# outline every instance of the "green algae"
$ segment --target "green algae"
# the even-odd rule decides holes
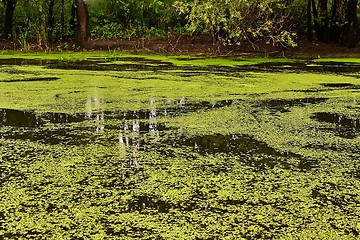
[[[358,127],[352,125],[346,130],[354,133],[354,138],[344,138],[335,131],[341,126],[341,122],[319,121],[314,117],[318,113],[329,113],[356,122],[359,117],[359,90],[350,86],[360,85],[358,77],[336,74],[288,70],[277,72],[249,68],[246,74],[236,70],[232,72],[227,68],[219,73],[211,67],[214,63],[228,65],[220,60],[190,59],[199,70],[183,68],[178,69],[101,71],[51,68],[45,66],[21,65],[9,65],[0,67],[0,178],[0,238],[5,239],[268,239],[358,239],[360,230],[360,204],[359,143]],[[53,81],[29,81],[29,79],[43,79],[51,77],[57,79]],[[16,116],[32,119],[15,122],[11,117]],[[342,88],[335,84],[348,84]]]
[[[358,64],[360,62],[359,58],[330,58],[326,57],[328,58],[322,58],[314,59],[314,62],[330,62],[341,63]]]
[[[74,61],[87,60],[101,60],[105,61],[105,64],[117,64],[132,63],[137,64],[142,62],[167,63],[182,66],[210,66],[214,65],[221,66],[230,66],[252,65],[261,63],[282,62],[290,62],[294,61],[293,59],[279,58],[251,58],[235,57],[213,58],[206,58],[203,56],[192,56],[186,55],[168,56],[153,54],[135,55],[123,53],[111,52],[113,53],[99,52],[87,52],[75,53],[71,52],[55,53],[31,53],[5,52],[0,55],[0,59],[42,60],[45,62],[48,60]],[[27,63],[25,60],[23,63]]]

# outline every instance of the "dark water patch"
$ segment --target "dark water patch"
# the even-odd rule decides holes
[[[155,131],[163,131],[168,129],[165,125],[165,124],[154,122],[132,121],[134,122],[127,122],[121,125],[120,128],[123,132],[132,132],[139,133],[143,134],[148,133]],[[119,128],[119,126],[111,126],[113,127],[109,127],[109,129],[113,129],[118,130]]]
[[[135,134],[149,134],[148,138],[157,137],[159,133],[167,129],[165,125],[160,123],[134,120],[120,125],[109,125],[103,122],[101,123],[96,123],[85,126],[57,125],[56,127],[36,126],[37,127],[27,128],[21,127],[2,129],[1,134],[1,138],[5,139],[26,140],[53,145],[61,144],[78,146],[93,143],[104,145],[110,144],[118,142],[123,143],[127,146],[136,147],[137,150],[146,150],[147,143],[140,137]],[[70,119],[56,118],[51,118],[52,122],[57,123],[66,123]],[[112,135],[108,136],[109,131],[114,131],[119,132],[119,135]]]
[[[24,111],[9,109],[0,109],[0,126],[4,126],[25,127],[35,127],[43,125],[43,121],[36,116],[35,112],[31,111]]]
[[[31,65],[42,66],[48,64],[48,63],[56,61],[57,60],[51,60],[33,59],[32,59],[14,58],[10,58],[12,59],[0,59],[0,65]]]
[[[151,118],[151,111],[142,110],[138,111],[110,112],[112,111],[98,112],[89,112],[81,114],[72,114],[52,112],[48,112],[40,114],[37,114],[33,111],[27,111],[8,109],[0,109],[0,126],[28,127],[39,127],[43,125],[47,122],[56,124],[60,123],[61,124],[79,122],[87,120],[115,119],[123,120],[142,119],[147,119]]]
[[[239,135],[235,134],[227,135],[218,135],[212,135],[196,136],[192,138],[187,138],[183,139],[184,145],[193,147],[193,150],[202,153],[212,154],[221,153],[230,153],[234,154],[239,153],[262,153],[268,155],[279,155],[277,151],[266,144],[262,142],[258,141],[247,135]]]
[[[177,147],[187,146],[192,148],[192,152],[197,152],[202,155],[213,154],[213,155],[220,154],[224,154],[241,156],[241,161],[244,161],[248,165],[254,167],[256,171],[261,172],[267,171],[266,169],[275,167],[277,164],[285,168],[291,168],[290,164],[285,160],[289,158],[295,158],[300,160],[300,164],[296,167],[302,170],[306,170],[316,165],[316,164],[309,165],[304,161],[301,155],[286,151],[282,152],[275,149],[269,146],[264,142],[257,140],[250,136],[236,134],[224,135],[216,134],[214,135],[195,136],[190,138],[184,137],[180,137],[181,141],[169,141],[168,144]]]
[[[18,79],[6,80],[0,81],[1,82],[11,83],[14,82],[47,82],[59,80],[61,78],[55,77],[35,77],[31,78],[23,79]]]
[[[280,72],[287,71],[301,71],[323,73],[341,73],[360,72],[360,64],[353,63],[349,63],[343,62],[345,63],[335,62],[315,62],[317,63],[302,61],[297,61],[295,62],[289,62],[285,63],[279,62],[269,62],[248,66],[243,66],[253,70],[264,71],[276,71]]]
[[[99,59],[90,59],[74,61],[57,61],[49,62],[46,66],[51,69],[85,70],[98,71],[140,71],[138,70],[150,71],[165,70],[174,68],[173,64],[169,62],[165,62],[160,60],[147,59],[143,58],[138,58],[121,58]],[[114,61],[119,61],[130,62],[121,64],[110,63]]]
[[[16,130],[12,130],[1,133],[2,138],[6,139],[27,140],[39,142],[52,145],[60,144],[73,145],[85,145],[95,141],[97,138],[90,131],[89,135],[84,129],[79,131],[74,129],[70,130],[62,129],[51,130],[47,129],[46,130],[40,129],[34,131],[23,129]]]
[[[153,59],[149,59],[138,57],[120,57],[112,59],[115,61],[126,61],[140,63],[150,64],[159,65],[173,66],[173,63],[160,60]]]
[[[359,86],[349,83],[326,83],[322,84],[319,84],[325,87],[336,88],[350,88],[359,87]]]
[[[157,109],[129,111],[105,111],[104,114],[107,119],[130,120],[138,119],[141,120],[146,120],[153,119],[157,117],[171,117],[180,116],[189,113],[195,112],[201,110],[208,110],[220,108],[230,106],[239,102],[243,100],[235,99],[233,100],[224,100],[211,102],[207,101],[197,102],[186,102],[186,100],[178,100],[167,102],[167,106]],[[92,113],[93,115],[97,113]]]
[[[174,107],[170,107],[166,109],[167,115],[174,116],[176,116],[192,112],[195,112],[201,110],[208,110],[226,107],[235,104],[242,101],[243,100],[238,99],[235,99],[231,100],[225,100],[210,102],[206,101],[190,103],[183,104],[179,101]]]
[[[123,211],[128,212],[138,211],[141,212],[147,210],[156,210],[161,213],[168,213],[171,208],[174,208],[174,204],[171,203],[163,200],[154,199],[153,197],[149,196],[138,196],[127,203],[127,208]]]
[[[22,59],[18,58],[10,59],[0,59],[0,65],[37,65],[46,66],[51,69],[70,69],[85,70],[108,71],[134,71],[143,70],[148,71],[171,70],[175,70],[188,71],[193,72],[188,74],[180,73],[186,77],[203,72],[206,74],[210,73],[225,76],[234,76],[238,77],[249,71],[262,72],[273,71],[271,72],[277,71],[281,72],[286,71],[298,71],[326,73],[343,73],[360,72],[360,64],[352,63],[322,62],[318,62],[314,65],[313,62],[300,61],[283,63],[284,62],[268,62],[251,65],[233,66],[220,66],[216,65],[200,66],[178,66],[173,64],[173,63],[160,60],[137,57],[120,57],[118,58],[90,58],[83,60],[67,61],[69,60],[52,60],[30,59]],[[123,61],[125,64],[113,64],[112,61]],[[181,60],[196,60],[200,58],[186,58]]]
[[[66,123],[79,122],[85,120],[85,116],[81,115],[72,115],[64,113],[60,113],[50,112],[41,114],[37,114],[33,111],[26,111],[10,109],[0,109],[0,126],[26,127],[31,127],[33,128],[43,126],[46,122],[57,123],[62,123],[62,124]]]
[[[335,131],[337,135],[343,138],[352,139],[356,138],[359,134],[360,124],[360,119],[353,119],[341,114],[337,113],[321,112],[316,113],[312,114],[311,118],[316,120],[320,122],[324,122],[334,124],[334,128],[329,130]]]
[[[203,57],[177,57],[176,60],[184,61],[188,61],[201,60],[205,60],[209,58]]]
[[[84,60],[58,60],[30,59],[18,58],[4,59],[0,59],[0,65],[34,65],[38,66],[51,65],[63,64],[70,65],[74,65],[74,67],[79,64],[84,66],[89,65],[109,63],[116,61],[132,62],[142,64],[166,65],[173,65],[172,63],[160,60],[153,59],[149,59],[138,57],[116,57],[112,58],[88,58]]]
[[[155,119],[159,117],[172,117],[182,115],[200,110],[206,110],[228,106],[235,103],[237,100],[226,100],[214,102],[186,103],[184,99],[177,101],[171,101],[170,106],[157,109],[132,111],[110,111],[88,112],[80,114],[72,114],[52,112],[38,113],[31,111],[27,111],[8,109],[0,109],[0,126],[5,126],[21,128],[22,129],[11,129],[11,133],[3,135],[14,140],[17,136],[20,139],[27,139],[38,140],[42,137],[48,142],[59,142],[56,138],[52,139],[47,134],[53,134],[56,136],[63,135],[63,130],[58,130],[58,132],[53,132],[45,133],[46,128],[42,128],[46,123],[59,124],[64,124],[64,125],[86,121],[94,121],[94,126],[97,124],[100,131],[107,129],[113,130],[114,128],[118,130],[123,130],[125,126],[120,125],[114,126],[107,124],[106,120],[116,119],[114,120],[126,121],[127,128],[134,132],[143,134],[155,131],[163,131],[166,129],[164,125],[156,123]],[[32,132],[22,128],[33,128]],[[65,127],[56,127],[60,129]],[[70,136],[72,139],[74,136]],[[132,122],[127,122],[132,120]]]
[[[170,74],[186,78],[187,77],[204,76],[202,75],[208,74],[208,72],[196,71],[181,71],[177,72],[173,72]]]
[[[10,68],[7,66],[3,67],[2,68],[0,64],[0,72],[1,72],[14,75],[16,74],[20,74],[24,75],[31,74],[36,75],[40,73],[37,72],[25,70],[22,70],[14,68]]]
[[[64,113],[48,112],[49,113],[43,113],[41,116],[42,118],[47,120],[51,122],[52,123],[59,123],[63,124],[68,123],[79,122],[84,121],[85,117],[78,114],[77,115],[73,115]]]
[[[68,93],[70,94],[75,94],[80,93],[85,91],[74,90],[76,91],[72,91]]]
[[[340,125],[340,126],[349,128],[358,129],[360,128],[360,119],[352,119],[338,113],[320,112],[316,113],[314,113],[312,117],[321,122],[334,123]]]
[[[290,112],[289,108],[296,106],[303,106],[307,104],[316,104],[324,102],[328,100],[328,98],[301,98],[299,99],[274,99],[262,101],[260,102],[259,106],[268,108],[271,112],[282,112],[282,113],[286,112]]]
[[[153,71],[162,70],[165,68],[162,66],[158,66],[142,64],[99,64],[95,62],[89,62],[83,61],[76,64],[64,62],[60,62],[55,64],[48,64],[47,67],[51,69],[77,70],[98,71]],[[167,67],[166,69],[171,69]]]
[[[294,92],[309,93],[324,92],[329,91],[328,89],[307,89],[303,90],[290,90],[286,92]]]
[[[359,72],[360,70],[360,64],[355,63],[351,63],[343,62],[344,63],[336,62],[317,62],[316,65],[310,65],[307,67],[311,70],[313,70],[321,72],[329,72],[333,73],[344,72]]]
[[[250,69],[242,67],[236,67],[220,66],[216,65],[212,66],[177,66],[172,63],[164,61],[159,60],[136,58],[116,58],[112,60],[94,60],[66,61],[55,61],[47,63],[46,66],[51,69],[80,70],[103,71],[154,71],[152,72],[160,71],[179,70],[179,72],[169,72],[169,74],[186,77],[203,75],[209,73],[221,76],[225,76],[244,77],[248,74],[245,73]],[[111,63],[111,61],[115,61],[117,60],[125,62],[121,64]]]

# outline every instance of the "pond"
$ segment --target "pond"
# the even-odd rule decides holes
[[[237,58],[209,58],[181,56],[135,55],[102,55],[77,55],[0,55],[0,239],[358,239],[360,232],[360,65],[356,59],[340,60],[249,59]]]

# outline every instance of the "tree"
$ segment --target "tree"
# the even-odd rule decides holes
[[[81,47],[83,47],[88,39],[89,35],[89,16],[87,7],[84,1],[82,0],[75,0],[75,11],[76,19],[75,38],[76,44]]]
[[[178,1],[178,8],[181,14],[188,11],[189,27],[190,31],[214,35],[218,41],[227,44],[238,44],[245,40],[252,43],[258,40],[265,40],[267,43],[275,45],[295,45],[293,38],[294,34],[289,19],[290,13],[290,9],[286,0],[245,0],[241,1],[231,0],[195,0],[191,3],[185,4]]]
[[[347,47],[354,47],[358,40],[359,27],[357,13],[358,0],[342,0],[344,1],[336,0],[318,0],[316,5],[316,0],[308,0],[307,4],[308,24],[308,35],[310,39],[312,36],[312,23],[313,23],[315,34],[318,40],[328,42],[339,43]]]
[[[48,41],[52,42],[52,36],[54,28],[54,17],[55,19],[54,12],[54,8],[55,0],[50,0],[49,3],[48,10],[47,27],[47,37]]]
[[[14,13],[16,6],[17,1],[15,0],[1,0],[4,4],[5,11],[4,18],[4,26],[3,37],[7,38],[11,36],[12,35],[13,25],[13,21]]]
[[[348,0],[346,11],[346,15],[345,20],[346,18],[346,23],[344,27],[344,36],[343,43],[345,46],[350,48],[355,46],[358,40],[359,24],[358,26],[357,10],[358,0]]]

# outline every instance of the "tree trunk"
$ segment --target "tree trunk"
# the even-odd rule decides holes
[[[64,3],[65,5],[64,0],[62,0],[61,3],[61,41],[65,40],[64,39],[65,31],[65,18]]]
[[[307,36],[309,41],[311,41],[312,37],[312,22],[311,5],[311,0],[308,0],[307,3],[307,32],[308,36]]]
[[[6,0],[4,1],[5,7],[5,11],[4,28],[3,37],[7,38],[11,37],[13,28],[13,17],[16,5],[16,0]]]
[[[343,43],[346,47],[350,48],[355,47],[356,44],[358,39],[357,37],[358,33],[358,27],[357,8],[358,0],[348,0],[348,2],[346,12],[346,20],[347,24],[345,25],[344,34],[344,38]]]
[[[89,17],[87,7],[83,0],[75,0],[76,19],[75,38],[75,39],[77,46],[84,47],[85,44],[88,39],[89,34],[88,33]]]
[[[329,41],[329,27],[328,8],[328,0],[319,0],[319,20],[319,26],[318,39],[322,41],[327,42]]]
[[[52,37],[54,25],[54,8],[55,0],[50,0],[49,5],[49,9],[48,7],[49,12],[47,22],[47,37],[49,42],[53,41],[52,40]]]
[[[329,41],[334,42],[339,42],[340,38],[340,28],[339,23],[340,25],[340,19],[338,11],[339,11],[340,4],[339,0],[333,0],[333,5],[332,5],[330,21],[329,32]]]
[[[313,16],[314,22],[314,29],[317,37],[319,36],[320,30],[319,19],[317,9],[315,2],[315,0],[311,0],[311,4]]]

